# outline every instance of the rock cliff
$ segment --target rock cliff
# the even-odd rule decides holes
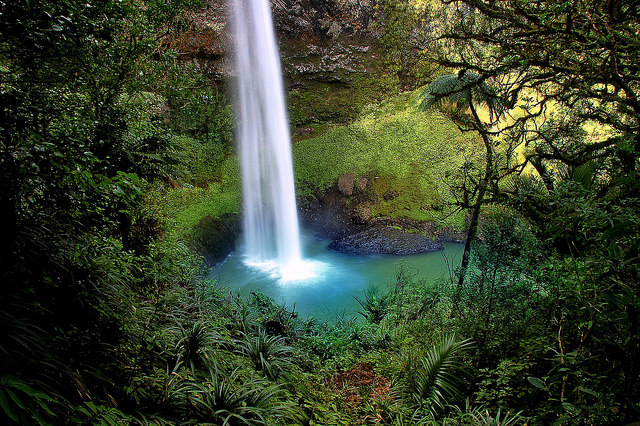
[[[384,30],[380,13],[375,0],[271,0],[274,23],[279,41],[285,82],[288,89],[291,122],[294,127],[301,127],[316,123],[335,122],[340,123],[348,121],[365,105],[398,89],[392,84],[382,84],[378,76],[383,68],[383,62],[378,43]],[[179,33],[167,37],[166,46],[176,51],[182,61],[198,63],[203,73],[211,77],[212,81],[221,84],[225,78],[234,76],[235,71],[227,56],[233,42],[229,29],[229,9],[226,0],[208,0],[201,9],[190,11],[186,17],[189,27]]]

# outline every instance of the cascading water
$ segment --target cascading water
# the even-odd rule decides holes
[[[268,270],[285,281],[305,279],[309,273],[302,260],[296,206],[289,130],[285,106],[279,58],[268,0],[233,0],[233,22],[236,45],[235,62],[238,74],[235,85],[237,126],[236,137],[239,148],[243,195],[243,225],[245,261],[248,265]]]

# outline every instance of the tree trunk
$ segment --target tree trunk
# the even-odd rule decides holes
[[[479,185],[477,198],[475,203],[474,203],[461,263],[460,272],[454,299],[454,308],[460,298],[462,290],[464,286],[464,281],[468,268],[470,260],[471,245],[477,235],[480,212],[484,197],[491,178],[493,166],[493,146],[487,134],[481,131],[480,134],[485,145],[486,153],[485,172],[482,180]],[[481,128],[483,125],[471,101],[469,107],[477,126]]]

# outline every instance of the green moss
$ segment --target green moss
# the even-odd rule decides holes
[[[207,188],[187,187],[175,189],[160,189],[153,192],[150,202],[155,208],[163,220],[166,231],[166,238],[170,240],[181,239],[189,239],[194,227],[207,216],[218,217],[228,213],[238,213],[240,206],[240,192],[236,190],[223,190],[222,184],[214,183]]]
[[[305,126],[321,123],[334,123],[343,124],[352,121],[364,107],[372,102],[379,102],[384,99],[398,94],[398,84],[397,77],[381,72],[369,72],[367,73],[353,73],[341,76],[341,82],[330,82],[310,80],[305,80],[301,86],[289,91],[288,99],[290,123],[294,127]],[[367,68],[372,69],[380,64],[367,64]]]
[[[352,120],[367,103],[381,99],[383,95],[393,93],[393,88],[387,86],[378,79],[360,75],[355,75],[350,83],[332,83],[312,81],[307,83],[305,89],[296,89],[289,92],[288,97],[290,120],[291,125],[295,127],[304,126],[316,123],[346,123]]]
[[[475,151],[474,143],[468,135],[461,134],[456,126],[445,116],[436,112],[425,113],[417,110],[417,92],[401,95],[391,100],[365,108],[359,118],[349,125],[335,128],[317,137],[297,142],[293,148],[295,169],[299,192],[306,194],[333,184],[339,175],[350,172],[360,175],[369,175],[378,200],[371,208],[376,216],[405,217],[421,220],[435,220],[445,225],[461,226],[464,220],[460,214],[452,215],[453,209],[449,204],[454,201],[447,185],[447,175],[461,166],[466,158]],[[385,200],[385,193],[397,192],[395,198]]]
[[[298,195],[308,196],[335,183],[338,176],[348,172],[369,177],[375,200],[370,206],[374,215],[380,217],[405,217],[417,220],[433,220],[443,225],[461,228],[464,222],[463,214],[454,214],[453,201],[446,176],[461,166],[465,159],[475,152],[474,143],[468,135],[461,134],[456,126],[445,116],[436,112],[425,113],[417,110],[417,93],[407,93],[384,102],[368,106],[352,124],[345,126],[322,126],[315,131],[322,134],[296,142],[293,146],[294,164]],[[156,193],[156,200],[173,238],[189,238],[194,226],[207,216],[218,217],[224,214],[238,212],[240,208],[240,175],[236,156],[226,157],[219,166],[217,180],[206,188],[185,187]]]

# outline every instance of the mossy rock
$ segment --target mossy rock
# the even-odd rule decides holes
[[[195,249],[202,254],[208,264],[214,264],[222,259],[235,249],[235,242],[238,237],[240,229],[239,222],[240,222],[239,215],[235,214],[224,214],[219,217],[207,216],[201,219],[193,228],[193,237],[192,241]]]

